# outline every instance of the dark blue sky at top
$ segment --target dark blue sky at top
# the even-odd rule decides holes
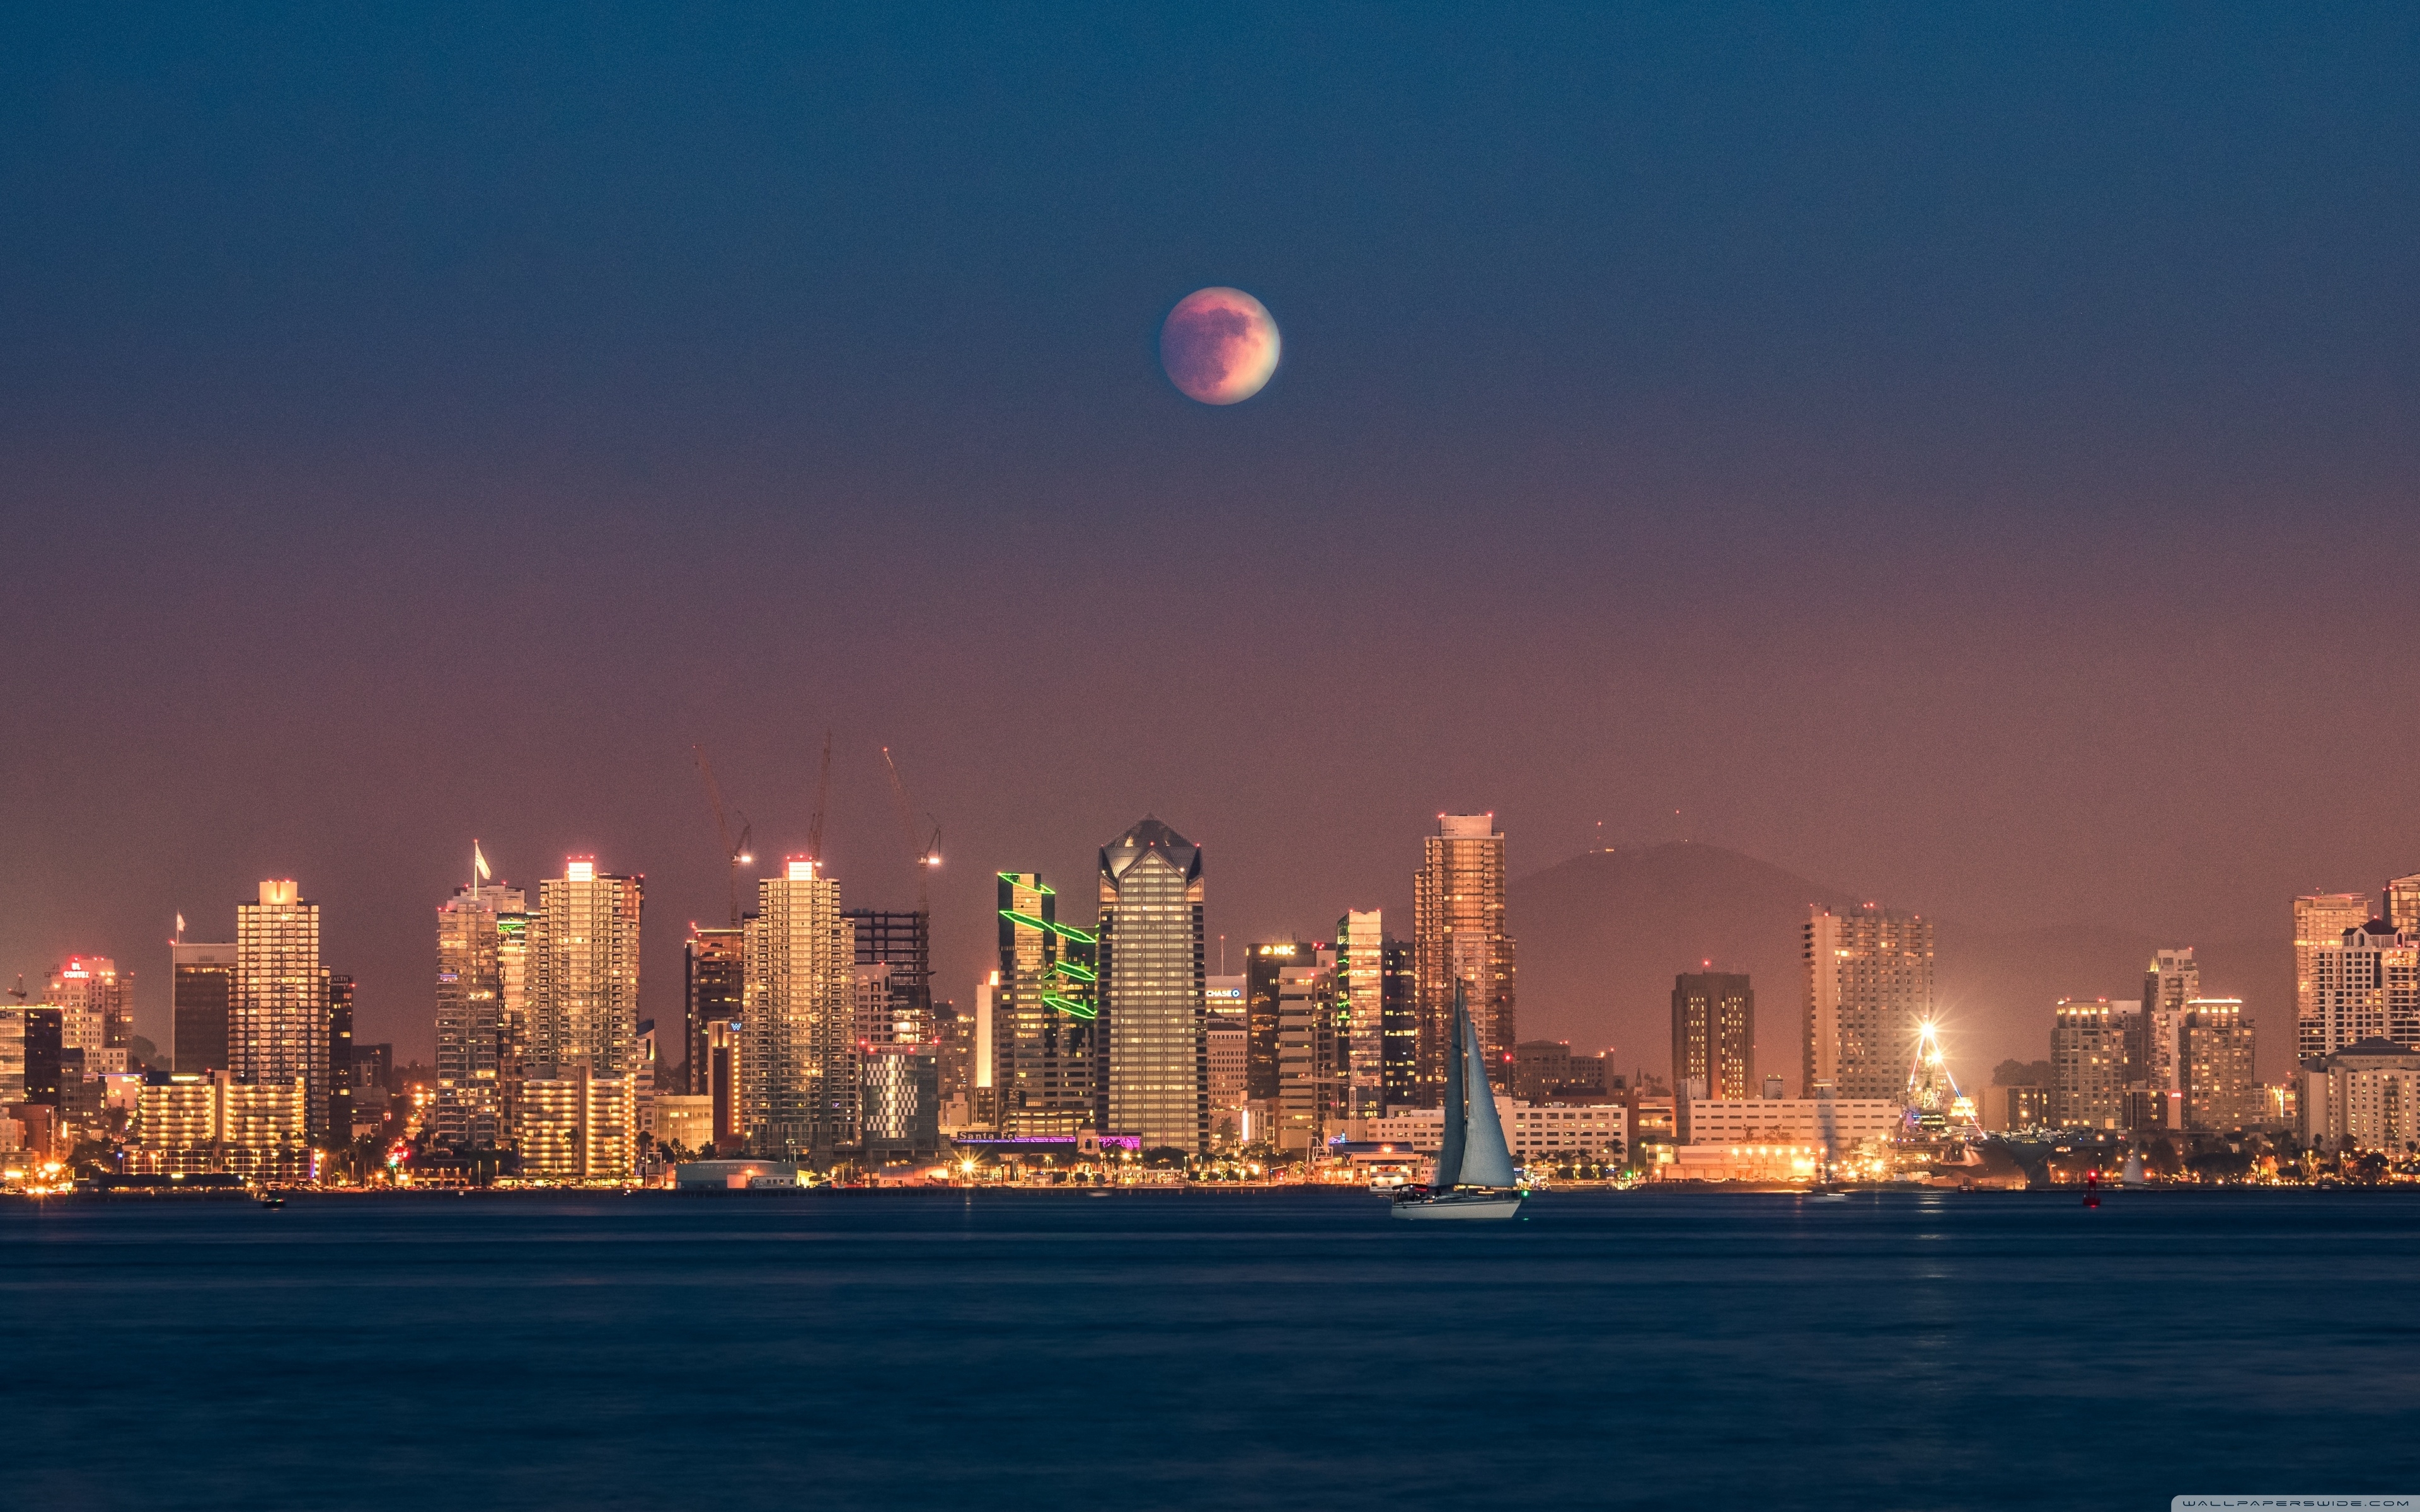
[[[890,742],[947,833],[943,968],[980,966],[989,870],[1039,863],[1081,891],[1092,848],[1152,808],[1208,849],[1215,931],[1323,933],[1346,905],[1404,906],[1425,814],[1495,808],[1526,871],[1595,841],[1692,833],[1913,905],[2010,927],[2099,918],[2191,937],[2282,933],[2283,893],[2414,870],[2411,520],[2420,369],[2420,20],[2406,8],[2042,8],[1016,9],[853,15],[567,7],[551,10],[53,9],[0,17],[0,531],[10,579],[0,969],[37,971],[68,949],[116,950],[163,987],[155,942],[169,912],[213,920],[260,874],[299,874],[363,981],[372,1032],[425,1040],[427,920],[474,832],[512,875],[535,877],[575,846],[650,875],[649,1000],[670,1010],[678,927],[720,897],[688,747],[705,741],[773,851],[797,842],[822,730],[839,732],[834,866],[872,902],[905,895],[873,748]],[[1265,393],[1230,410],[1187,404],[1156,370],[1159,317],[1201,285],[1249,289],[1285,331],[1286,360]],[[1582,1031],[1590,1005],[1547,1004],[1540,1026]]]

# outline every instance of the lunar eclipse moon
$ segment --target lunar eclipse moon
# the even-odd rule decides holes
[[[1212,286],[1189,294],[1169,313],[1160,334],[1160,353],[1165,372],[1178,390],[1196,401],[1216,406],[1233,405],[1259,393],[1272,375],[1280,358],[1280,333],[1265,307],[1255,297],[1231,287]]]

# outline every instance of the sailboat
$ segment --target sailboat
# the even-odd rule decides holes
[[[1397,1193],[1390,1209],[1394,1218],[1413,1220],[1502,1220],[1515,1216],[1528,1194],[1519,1184],[1486,1074],[1486,1058],[1467,1010],[1463,986],[1457,981],[1452,1014],[1452,1048],[1447,1056],[1443,1140],[1433,1180],[1425,1186],[1406,1186]]]

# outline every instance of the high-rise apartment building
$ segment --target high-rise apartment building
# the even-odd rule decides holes
[[[173,1062],[177,1073],[194,1074],[229,1068],[229,1036],[237,951],[235,944],[178,943],[172,945]]]
[[[988,1062],[999,1128],[1010,1135],[1063,1135],[1099,1127],[1105,1071],[1098,990],[1097,940],[1093,933],[1056,919],[1056,893],[1037,872],[999,872],[999,967],[987,987],[991,1011],[978,1020],[978,1068]],[[987,1023],[990,1056],[981,1047]]]
[[[800,1159],[821,1167],[861,1145],[861,1080],[856,1029],[855,953],[851,924],[841,913],[838,883],[819,873],[819,862],[793,857],[780,876],[760,879],[756,915],[746,921],[747,995],[742,1011],[742,1102],[747,1141],[752,1152],[768,1159]]]
[[[1335,969],[1339,1042],[1336,1113],[1339,1118],[1365,1119],[1382,1117],[1386,1109],[1385,1063],[1385,1006],[1387,941],[1381,910],[1350,911],[1338,921]]]
[[[256,902],[238,904],[236,953],[229,1027],[228,1067],[238,1084],[281,1084],[299,1079],[305,1088],[306,1137],[316,1145],[329,1138],[330,1029],[327,975],[320,960],[320,913],[318,905],[302,898],[293,880],[262,881]]]
[[[712,1088],[707,1042],[708,1024],[737,1022],[741,1014],[745,982],[743,929],[701,928],[693,924],[684,946],[684,1057],[683,1085],[690,1095],[710,1095]]]
[[[2386,920],[2401,932],[2420,938],[2420,873],[2390,879],[2385,890]]]
[[[1383,972],[1381,1016],[1383,1047],[1381,1073],[1385,1112],[1388,1114],[1419,1107],[1420,1026],[1416,953],[1411,944],[1390,939],[1382,948]]]
[[[101,1026],[101,1048],[124,1049],[131,1046],[133,972],[119,972],[111,957],[73,957],[52,970],[44,987],[44,1001],[51,1005],[98,1016]]]
[[[1869,904],[1842,913],[1813,906],[1803,933],[1806,1009],[1802,1088],[1805,1095],[1859,1099],[1903,1098],[1921,1024],[1931,1017],[1933,1004],[1934,934],[1931,918]]]
[[[1747,974],[1705,971],[1677,974],[1671,998],[1673,1088],[1703,1100],[1739,1100],[1750,1098],[1755,1078],[1753,990]]]
[[[2299,1057],[2321,1057],[2364,1041],[2381,1040],[2420,1048],[2420,936],[2404,933],[2383,919],[2346,928],[2335,941],[2310,951],[2311,1011],[2298,1021],[2297,1049]]]
[[[1248,1019],[1240,1006],[1242,977],[1210,977],[1206,995],[1212,1007],[1206,1015],[1205,1041],[1214,1140],[1221,1143],[1244,1138],[1248,1130],[1247,1105]],[[1238,1006],[1231,1009],[1223,994],[1227,983],[1232,983]]]
[[[498,1139],[499,1147],[518,1147],[517,1119],[522,1087],[529,1074],[531,1034],[530,995],[532,980],[530,929],[533,915],[525,911],[498,914],[497,968],[499,995],[498,1077],[501,1087]]]
[[[592,858],[569,859],[564,876],[541,881],[537,907],[527,919],[527,1040],[525,1075],[527,1080],[563,1080],[584,1068],[598,1076],[619,1077],[630,1070],[638,1012],[643,877],[598,872]]]
[[[1468,1008],[1488,1059],[1490,1085],[1510,1089],[1516,1040],[1514,950],[1506,915],[1507,872],[1505,839],[1497,829],[1493,814],[1440,815],[1437,833],[1424,838],[1424,863],[1415,878],[1414,934],[1419,1025],[1416,1096],[1419,1106],[1438,1106],[1443,1094],[1445,1057],[1450,1047],[1450,1017],[1456,982],[1464,985]]]
[[[525,893],[504,884],[458,887],[452,898],[437,907],[436,1082],[427,1120],[437,1144],[455,1149],[498,1148],[504,1142],[504,1018],[500,950],[504,938],[500,918],[526,913]]]
[[[2254,1069],[2254,1026],[2245,1019],[2241,999],[2195,999],[2183,1006],[2179,1032],[2179,1080],[2184,1129],[2225,1132],[2261,1121],[2262,1107]]]
[[[2316,952],[2340,943],[2345,932],[2362,926],[2374,917],[2366,893],[2306,894],[2294,898],[2292,911],[2296,983],[2296,1011],[2298,1025],[2311,1021],[2317,1006],[2315,972]]]
[[[1098,1001],[1107,1041],[1103,1113],[1106,1132],[1138,1134],[1144,1149],[1173,1148],[1193,1154],[1208,1154],[1210,1128],[1206,1030],[1203,866],[1201,850],[1157,819],[1146,817],[1099,851]]]
[[[2123,1127],[2126,1053],[2123,1027],[2115,1018],[2110,1001],[2104,998],[2089,1002],[2064,999],[2055,1006],[2051,1040],[2052,1084],[2051,1120],[2056,1127],[2110,1130]]]
[[[330,974],[327,979],[329,1041],[329,1073],[325,1122],[331,1146],[349,1144],[354,1119],[355,1063],[354,1043],[355,980],[350,974]]]
[[[2199,973],[2192,948],[2159,949],[2146,970],[2140,1011],[2133,1022],[2133,1042],[2129,1045],[2128,1081],[2138,1084],[2151,1112],[2145,1126],[2175,1130],[2187,1127],[2182,1037],[2188,1004],[2201,996]]]

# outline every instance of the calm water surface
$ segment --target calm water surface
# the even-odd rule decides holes
[[[2115,1194],[2095,1212],[2067,1196],[1716,1196],[1556,1192],[1513,1226],[1400,1225],[1373,1198],[1342,1194],[901,1194],[706,1198],[296,1198],[281,1211],[237,1204],[117,1203],[0,1210],[0,1317],[12,1440],[0,1504],[14,1507],[842,1508],[1544,1506],[1893,1508],[2164,1508],[2178,1491],[2420,1491],[2419,1198],[2380,1194]]]

